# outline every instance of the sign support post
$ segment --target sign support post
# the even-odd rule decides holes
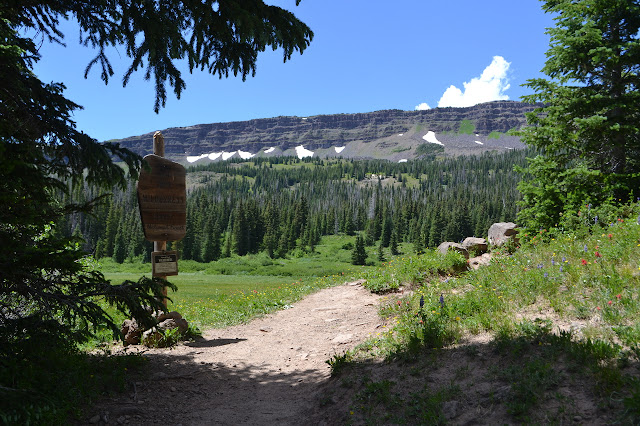
[[[155,131],[153,138],[153,154],[163,158],[165,153],[164,141],[164,137],[160,131]],[[154,252],[162,252],[166,251],[167,245],[167,241],[154,241]],[[163,300],[163,304],[167,307],[167,287],[163,285],[162,293],[164,297]],[[158,277],[166,280],[167,276],[165,275],[161,275]]]
[[[153,154],[143,157],[149,167],[141,171],[137,187],[137,194],[144,234],[146,239],[154,243],[154,250],[151,255],[152,263],[152,276],[161,278],[166,280],[167,276],[178,274],[177,260],[178,256],[177,251],[167,251],[167,241],[178,241],[184,237],[186,230],[186,170],[182,165],[164,158],[165,151],[163,135],[158,130],[153,137]],[[167,307],[167,288],[163,287],[163,303]]]

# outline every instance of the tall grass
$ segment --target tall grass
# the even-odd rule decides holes
[[[401,360],[427,365],[426,372],[435,368],[427,361],[437,357],[440,350],[454,351],[467,345],[470,350],[476,350],[474,335],[489,335],[497,363],[490,379],[504,383],[509,390],[505,398],[506,410],[516,422],[539,422],[546,417],[539,411],[541,402],[559,398],[551,405],[562,406],[561,395],[555,391],[563,382],[588,383],[601,405],[611,411],[610,420],[627,424],[640,421],[640,257],[640,208],[636,205],[630,214],[604,226],[550,235],[544,229],[533,235],[522,236],[528,241],[513,254],[494,251],[491,265],[461,274],[435,274],[436,254],[430,253],[420,258],[404,257],[364,274],[373,290],[396,289],[400,283],[414,291],[388,295],[379,312],[388,322],[387,327],[352,351],[333,361],[331,366],[345,372],[345,364],[356,366],[374,359]],[[373,421],[380,412],[368,414],[364,411],[352,417],[355,422]],[[400,423],[411,420],[392,406],[385,406],[386,414],[396,412]],[[402,404],[419,406],[423,402],[404,398]],[[440,419],[442,404],[429,414]],[[452,266],[442,263],[442,271]]]

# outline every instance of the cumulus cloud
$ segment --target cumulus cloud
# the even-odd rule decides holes
[[[463,83],[464,91],[452,85],[445,91],[438,103],[438,107],[466,107],[475,105],[479,103],[487,102],[497,100],[507,100],[510,98],[503,93],[510,88],[507,73],[511,64],[500,56],[494,56],[490,65],[485,68],[480,77],[476,77],[467,82]]]
[[[429,110],[430,108],[430,107],[427,103],[423,102],[424,103],[421,103],[415,107],[415,110],[419,110],[420,111],[425,110]]]

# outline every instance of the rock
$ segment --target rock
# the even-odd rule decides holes
[[[468,264],[470,268],[475,270],[479,268],[481,266],[485,266],[490,264],[491,258],[491,254],[487,253],[485,253],[480,256],[475,257],[468,260]]]
[[[516,244],[518,241],[517,234],[518,232],[517,225],[511,222],[501,222],[499,223],[495,223],[489,228],[488,235],[488,240],[491,245],[497,247],[501,246],[512,239]]]
[[[353,334],[339,334],[331,341],[334,343],[340,344],[344,344],[348,343],[352,340],[353,336]]]
[[[96,414],[96,415],[90,418],[88,422],[91,424],[96,424],[101,421],[101,417],[100,414]]]
[[[139,344],[142,332],[137,323],[134,319],[130,319],[124,321],[121,328],[121,332],[124,337],[124,345],[132,345]]]
[[[167,313],[161,312],[157,314],[157,319],[158,323],[162,322],[168,319],[181,320],[182,318],[181,314],[180,314],[176,311],[172,311]]]
[[[462,246],[470,253],[475,253],[476,255],[480,255],[487,252],[488,246],[487,240],[483,238],[472,237],[468,237],[462,242]]]
[[[392,155],[396,144],[389,144],[388,138],[405,132],[419,124],[437,133],[456,131],[461,121],[468,120],[474,123],[477,132],[488,136],[492,131],[503,132],[526,125],[524,113],[535,109],[536,105],[510,101],[495,101],[469,107],[453,108],[436,108],[426,111],[385,110],[366,113],[323,115],[308,117],[277,117],[225,123],[199,124],[162,130],[166,148],[165,157],[181,162],[187,156],[198,156],[204,153],[241,150],[256,153],[263,147],[266,139],[275,150],[268,156],[281,155],[301,144],[307,149],[314,151],[356,142],[361,148],[351,153],[347,150],[339,155],[349,157],[349,155],[372,157],[380,155],[381,148]],[[463,135],[459,138],[465,152],[476,152],[524,148],[524,144],[518,138],[505,135],[501,136],[499,144],[492,144],[490,139],[485,139],[485,145],[477,145],[473,136]],[[118,140],[121,145],[143,155],[147,153],[153,132]],[[407,151],[397,155],[407,156]]]
[[[169,318],[161,322],[157,325],[157,329],[161,332],[171,329],[178,329],[181,333],[185,333],[188,329],[188,325],[187,321],[181,318],[177,319],[173,319]]]
[[[437,249],[440,253],[445,254],[446,254],[447,251],[451,249],[459,252],[460,253],[467,259],[469,258],[469,254],[468,252],[461,244],[452,242],[444,242],[439,245]]]

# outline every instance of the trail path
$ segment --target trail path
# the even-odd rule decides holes
[[[129,393],[101,402],[88,412],[87,422],[94,424],[237,425],[304,425],[319,407],[322,387],[329,380],[330,370],[326,360],[355,346],[383,326],[377,313],[380,296],[374,295],[355,282],[319,291],[294,304],[292,308],[275,313],[247,324],[220,329],[205,330],[204,338],[169,349],[149,349],[145,353],[150,365],[145,376],[134,378]]]

